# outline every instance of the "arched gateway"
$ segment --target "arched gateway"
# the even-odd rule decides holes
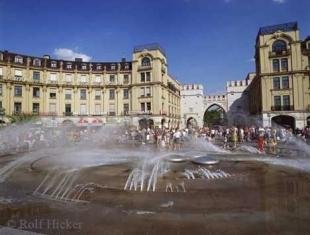
[[[225,125],[227,121],[226,115],[226,111],[225,110],[221,105],[217,104],[211,104],[206,110],[204,114],[204,125],[207,126]]]
[[[288,129],[290,128],[294,130],[296,125],[295,122],[296,124],[295,118],[291,116],[285,115],[280,115],[276,116],[271,119],[272,121],[272,126],[280,126],[285,128]]]
[[[196,119],[192,117],[190,117],[189,119],[188,117],[186,124],[187,128],[194,128],[198,127],[198,123]]]
[[[154,124],[154,123],[153,119],[142,118],[144,119],[140,119],[139,122],[139,127],[143,129],[152,128],[153,128]]]

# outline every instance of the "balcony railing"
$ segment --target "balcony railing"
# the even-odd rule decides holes
[[[14,80],[19,81],[23,81],[23,77],[21,76],[16,76],[15,75]]]
[[[287,56],[291,54],[291,50],[289,49],[287,50],[279,51],[273,52],[275,51],[270,51],[269,53],[269,57],[276,57]]]
[[[41,80],[39,79],[33,79],[32,81],[35,83],[41,83]]]
[[[150,111],[130,111],[129,110],[128,115],[152,115],[152,112]]]
[[[63,115],[66,116],[73,116],[73,112],[64,112]]]
[[[145,70],[151,70],[152,69],[152,65],[141,65],[138,67],[138,71]]]
[[[283,106],[272,106],[271,109],[273,111],[292,111],[294,110],[294,106],[292,105],[287,105]]]

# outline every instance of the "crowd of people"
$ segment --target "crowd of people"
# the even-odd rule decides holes
[[[237,146],[243,143],[254,144],[256,145],[259,151],[264,152],[276,153],[278,144],[281,143],[285,143],[297,138],[310,144],[310,128],[308,127],[301,130],[296,130],[281,128],[272,128],[268,127],[264,128],[256,126],[249,127],[227,127],[211,128],[207,127],[199,128],[186,128],[182,129],[176,128],[142,128],[138,129],[136,128],[126,129],[121,141],[122,143],[131,141],[137,144],[155,144],[159,147],[174,150],[180,150],[184,143],[189,140],[193,140],[202,139],[209,142],[212,142],[223,147],[223,148],[232,150],[237,148]]]
[[[87,141],[100,144],[105,141],[117,145],[121,144],[128,145],[143,145],[147,144],[170,150],[181,150],[184,144],[190,141],[195,141],[199,140],[211,142],[226,149],[233,150],[243,143],[256,146],[260,152],[265,152],[276,153],[279,143],[285,143],[295,138],[300,139],[310,144],[310,127],[307,127],[302,130],[296,130],[281,128],[264,128],[256,126],[246,127],[223,127],[211,128],[207,127],[199,128],[161,128],[157,127],[153,128],[121,127],[113,128],[109,130],[98,127],[78,127],[74,126],[68,127],[61,126],[57,127],[49,128],[41,126],[12,126],[0,131],[0,154],[21,152],[39,148],[58,146],[68,146],[68,145]]]

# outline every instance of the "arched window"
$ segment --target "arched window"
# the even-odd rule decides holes
[[[278,52],[286,51],[287,49],[287,45],[285,41],[281,40],[278,40],[274,42],[272,46],[272,51],[277,53]]]
[[[150,66],[151,64],[151,62],[149,58],[148,57],[144,57],[141,62],[141,65],[144,66]]]

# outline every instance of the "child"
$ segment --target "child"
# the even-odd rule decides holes
[[[263,135],[259,135],[258,140],[258,149],[260,152],[264,152],[265,151],[264,147],[265,143],[264,136]]]

